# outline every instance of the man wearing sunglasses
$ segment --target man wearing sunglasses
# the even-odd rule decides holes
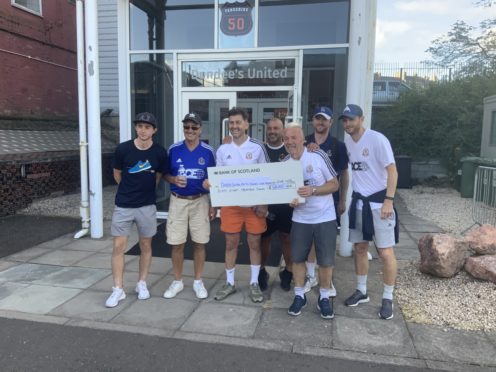
[[[197,113],[187,113],[183,120],[184,140],[169,146],[169,173],[164,177],[170,184],[171,195],[166,229],[167,241],[172,247],[172,252],[171,256],[174,275],[174,280],[164,294],[164,298],[173,298],[184,289],[182,276],[184,257],[184,249],[189,229],[194,248],[194,278],[193,289],[197,298],[203,299],[209,296],[202,280],[202,273],[206,257],[205,244],[209,242],[210,236],[210,221],[215,218],[215,209],[210,207],[210,202],[207,190],[203,188],[202,183],[207,177],[207,167],[215,167],[215,157],[213,148],[200,140],[202,120]]]

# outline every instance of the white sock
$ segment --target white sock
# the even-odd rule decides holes
[[[329,288],[322,288],[321,286],[320,291],[320,298],[318,299],[329,298],[331,296],[331,292]]]
[[[235,266],[234,268],[230,269],[226,269],[226,279],[227,283],[228,283],[234,286]]]
[[[337,296],[337,292],[335,287],[334,286],[332,282],[331,283],[331,288],[329,290],[329,297],[335,297]]]
[[[383,297],[383,299],[386,299],[393,300],[393,296],[394,286],[391,286],[384,284]]]
[[[199,280],[195,279],[194,281],[194,285],[198,285],[202,283],[202,279],[197,279]]]
[[[367,292],[367,275],[356,275],[357,283],[357,289],[365,295]]]
[[[258,283],[258,278],[260,271],[261,265],[250,265],[251,269],[251,277],[250,284]]]
[[[308,276],[313,278],[315,277],[315,273],[316,263],[314,262],[310,262],[306,261],[305,264],[306,264],[307,274]]]
[[[305,288],[303,287],[295,287],[294,290],[295,296],[300,296],[301,298],[305,298]]]

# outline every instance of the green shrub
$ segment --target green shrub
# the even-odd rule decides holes
[[[482,122],[483,116],[483,97],[496,94],[496,73],[488,76],[475,76],[443,83],[433,84],[425,89],[406,92],[399,99],[390,109],[375,112],[373,120],[375,129],[385,134],[391,142],[395,154],[411,156],[413,160],[439,159],[446,168],[451,178],[455,177],[460,158],[464,156],[479,156],[480,152]]]

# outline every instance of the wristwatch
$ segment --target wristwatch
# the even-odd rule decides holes
[[[312,190],[312,195],[315,195],[317,191],[318,190],[314,187]]]

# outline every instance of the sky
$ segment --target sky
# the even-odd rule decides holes
[[[418,62],[430,59],[430,54],[424,51],[431,45],[431,41],[448,32],[457,20],[462,20],[473,26],[477,26],[481,20],[496,17],[496,4],[491,7],[474,6],[475,0],[377,0],[377,20],[376,41],[375,62],[401,63]]]

